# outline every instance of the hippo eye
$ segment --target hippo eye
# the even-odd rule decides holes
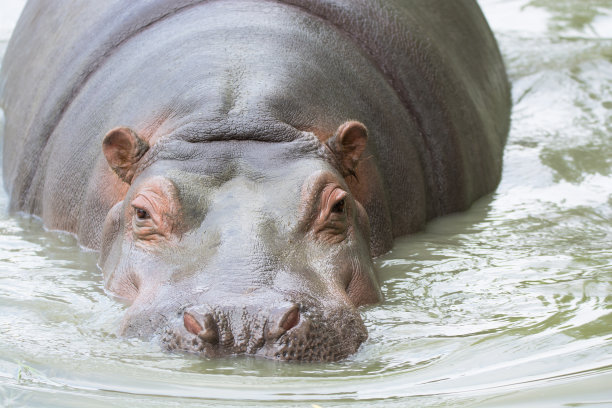
[[[331,210],[332,213],[343,213],[345,209],[345,198],[344,198],[335,203]]]
[[[145,220],[150,218],[150,217],[149,213],[145,210],[141,208],[135,208],[135,212],[136,216],[139,220]]]

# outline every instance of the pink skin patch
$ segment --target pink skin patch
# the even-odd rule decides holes
[[[194,317],[188,313],[184,313],[184,325],[187,330],[191,333],[195,335],[198,335],[203,329]]]

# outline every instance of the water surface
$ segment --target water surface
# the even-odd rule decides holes
[[[342,362],[327,364],[287,364],[246,357],[204,360],[192,356],[162,352],[155,344],[117,337],[116,330],[126,307],[105,294],[94,253],[81,251],[72,236],[44,230],[39,220],[6,215],[7,195],[0,193],[0,407],[198,407],[217,406],[308,407],[365,407],[612,406],[612,0],[481,0],[482,5],[500,42],[513,86],[514,110],[502,181],[497,191],[476,203],[470,211],[430,222],[426,231],[398,240],[393,251],[377,260],[385,303],[362,310],[371,336],[357,354]],[[6,42],[23,1],[5,0],[0,6],[0,54],[4,52]]]

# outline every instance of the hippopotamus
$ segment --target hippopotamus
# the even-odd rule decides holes
[[[418,231],[433,217],[467,209],[476,199],[494,190],[499,181],[510,112],[509,84],[497,44],[475,0],[150,0],[62,1],[30,0],[22,13],[2,62],[0,100],[5,116],[3,179],[10,198],[10,211],[38,216],[48,229],[73,233],[82,247],[97,250],[106,290],[128,305],[118,333],[158,342],[167,350],[197,354],[206,357],[248,355],[280,360],[337,361],[355,353],[368,335],[358,307],[383,300],[373,259],[391,249],[395,237]]]

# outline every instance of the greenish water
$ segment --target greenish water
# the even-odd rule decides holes
[[[0,193],[0,407],[189,407],[226,406],[331,407],[493,407],[504,406],[551,407],[612,406],[612,0],[480,0],[501,45],[513,85],[514,112],[502,183],[495,193],[479,201],[470,211],[436,220],[424,232],[398,240],[392,252],[377,260],[386,302],[362,311],[371,336],[357,354],[342,362],[330,364],[286,364],[245,357],[214,360],[164,353],[154,344],[121,338],[114,334],[125,307],[105,294],[94,254],[80,251],[71,236],[45,231],[38,221],[6,215],[7,195]],[[3,1],[0,5],[0,56],[4,47],[22,1]]]

